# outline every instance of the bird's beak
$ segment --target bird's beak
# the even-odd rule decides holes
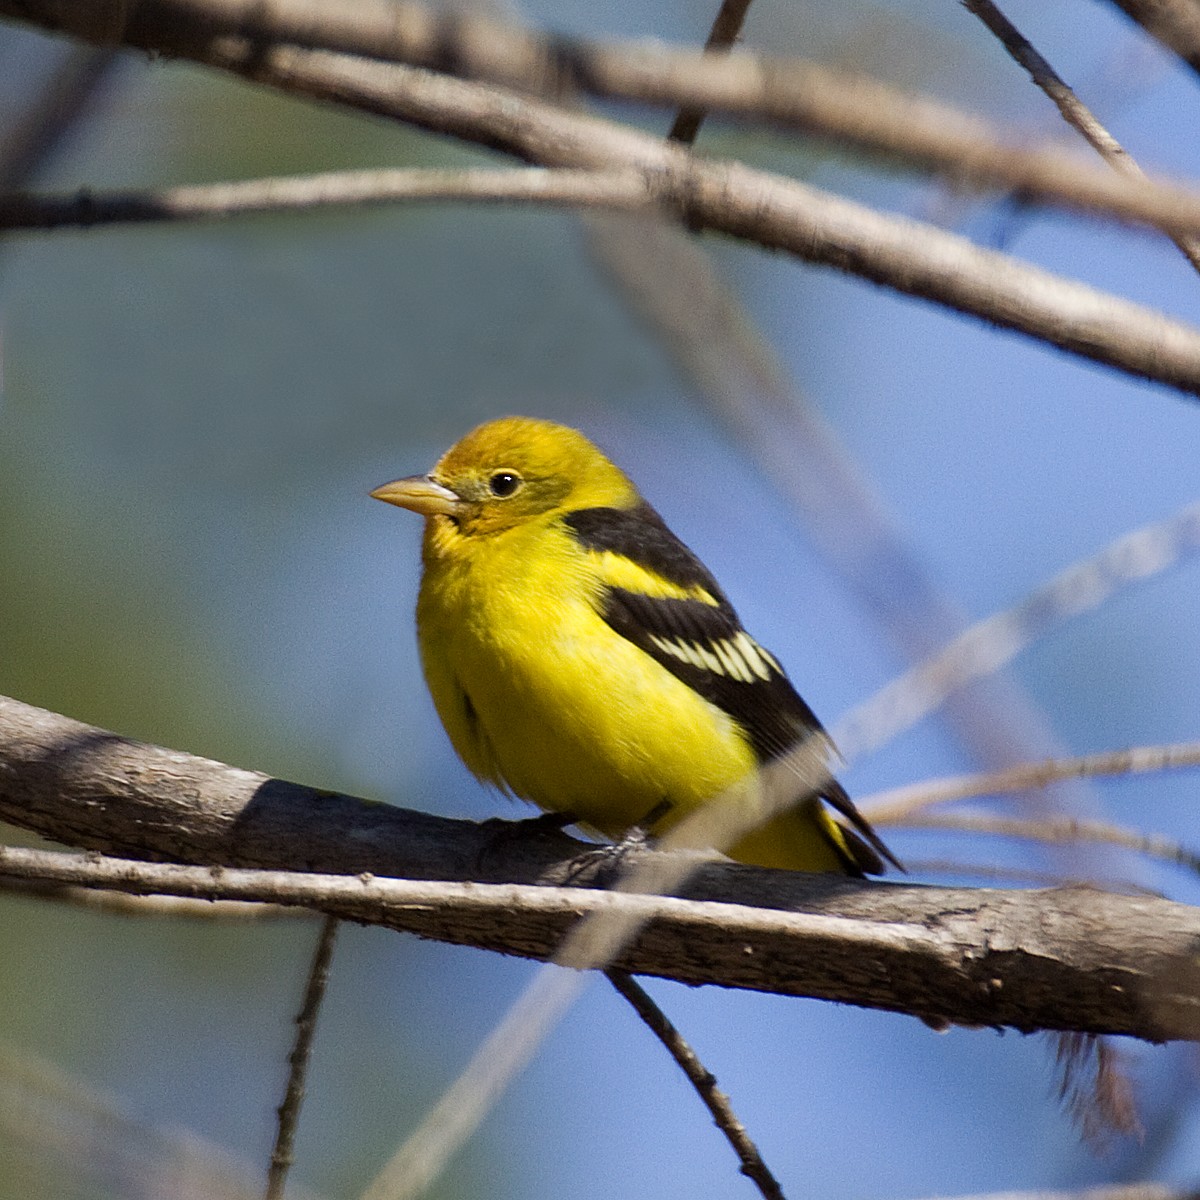
[[[371,497],[424,515],[444,514],[451,515],[459,511],[462,501],[456,493],[425,475],[419,475],[399,479],[382,485],[371,492]]]

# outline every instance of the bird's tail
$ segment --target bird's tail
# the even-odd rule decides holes
[[[855,825],[854,830],[835,819],[816,796],[811,796],[752,831],[728,851],[729,857],[747,864],[802,871],[839,873],[854,876],[885,873],[885,858],[900,869],[904,869],[862,816],[839,784],[832,780],[824,794],[835,809]]]

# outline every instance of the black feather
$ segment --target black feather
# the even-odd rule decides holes
[[[688,643],[707,650],[731,640],[744,631],[733,609],[727,604],[715,606],[699,601],[654,598],[616,587],[606,589],[601,614],[612,628],[638,646],[684,683],[737,721],[747,734],[759,763],[765,763],[787,752],[806,735],[821,731],[820,723],[783,673],[771,665],[767,679],[756,676],[749,681],[686,661],[664,650],[655,639]]]
[[[769,655],[762,660],[769,678],[755,677],[749,681],[689,663],[663,649],[654,639],[691,643],[706,649],[732,641],[746,632],[736,612],[707,568],[671,530],[652,507],[644,503],[632,510],[598,508],[579,510],[566,516],[565,521],[580,543],[591,550],[616,552],[680,588],[700,588],[715,600],[711,605],[701,600],[658,598],[616,587],[606,588],[600,613],[610,626],[739,723],[745,731],[761,764],[788,753],[804,736],[824,731],[816,717]]]
[[[697,556],[671,531],[656,510],[644,501],[632,509],[601,507],[577,510],[566,515],[564,521],[581,545],[596,551],[610,551],[628,558],[672,583],[684,588],[699,586],[721,604],[728,605],[728,601],[714,578]]]
[[[593,551],[617,553],[681,589],[699,589],[713,600],[656,597],[617,586],[606,586],[600,600],[600,614],[608,625],[741,725],[760,764],[766,764],[787,754],[808,736],[825,736],[822,725],[774,659],[750,639],[733,607],[707,568],[671,530],[652,507],[644,502],[634,509],[592,508],[568,513],[563,520],[580,544]],[[843,829],[847,845],[838,849],[850,874],[882,872],[881,856],[903,869],[832,775],[818,793],[854,827]],[[691,662],[665,649],[660,642],[685,644],[715,653],[715,647],[738,643],[744,637],[759,669],[750,680]]]

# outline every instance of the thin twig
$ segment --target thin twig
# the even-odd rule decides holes
[[[1140,747],[1075,757],[1020,764],[998,771],[975,773],[924,781],[858,799],[859,808],[877,825],[901,825],[921,809],[962,799],[1010,794],[1046,787],[1055,782],[1072,778],[1128,775],[1200,767],[1200,740],[1180,743]]]
[[[728,1140],[739,1160],[741,1172],[749,1178],[767,1200],[784,1200],[784,1193],[730,1104],[728,1096],[718,1088],[716,1078],[703,1064],[691,1046],[666,1016],[658,1005],[628,972],[609,967],[604,973],[612,985],[630,1004],[679,1066],[711,1114],[716,1125]]]
[[[992,0],[962,0],[965,7],[980,19],[1002,44],[1011,57],[1028,72],[1033,81],[1054,103],[1066,122],[1078,131],[1084,138],[1113,169],[1131,178],[1146,179],[1146,173],[1054,70],[1049,63],[1011,22]],[[1169,235],[1194,268],[1200,271],[1200,239],[1181,235]]]
[[[1093,556],[1074,563],[1030,593],[1019,604],[976,623],[932,657],[899,676],[839,722],[833,731],[834,740],[850,761],[882,745],[932,712],[950,692],[1000,669],[1056,624],[1094,610],[1119,590],[1152,577],[1200,551],[1200,502],[1190,504],[1168,517],[1118,537]]]
[[[909,828],[943,829],[995,835],[1053,844],[1087,841],[1117,846],[1179,865],[1200,875],[1200,855],[1175,841],[1161,836],[1144,834],[1109,822],[1071,817],[1032,819],[1011,818],[971,813],[931,813],[909,815],[903,823]]]
[[[712,53],[730,49],[739,37],[745,17],[752,0],[722,0],[718,13],[711,28],[704,48],[706,52]],[[684,107],[678,111],[667,136],[669,140],[685,145],[692,145],[707,114],[703,109]]]
[[[227,218],[248,214],[311,211],[334,207],[445,200],[460,202],[525,203],[632,211],[650,210],[658,204],[644,177],[634,172],[524,167],[520,168],[447,170],[418,168],[348,171],[176,187],[153,191],[96,192],[85,190],[60,195],[0,194],[0,229],[13,230],[70,227],[91,228],[104,225]]]
[[[339,921],[336,917],[327,916],[322,924],[315,948],[301,1008],[295,1020],[296,1038],[288,1058],[289,1072],[284,1098],[278,1109],[277,1133],[272,1151],[263,1200],[283,1200],[288,1172],[294,1161],[295,1135],[304,1098],[307,1072],[311,1057],[317,1019],[326,989]]]
[[[106,914],[127,917],[147,917],[212,921],[309,920],[311,915],[302,909],[258,902],[227,900],[212,901],[165,895],[139,895],[97,890],[83,886],[57,884],[0,875],[0,892],[10,895],[25,896],[42,901],[51,901]]]

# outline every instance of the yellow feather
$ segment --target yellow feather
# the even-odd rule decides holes
[[[588,551],[593,569],[605,584],[660,599],[695,600],[713,606],[717,605],[717,599],[698,584],[685,587],[659,576],[629,559],[611,551]]]

